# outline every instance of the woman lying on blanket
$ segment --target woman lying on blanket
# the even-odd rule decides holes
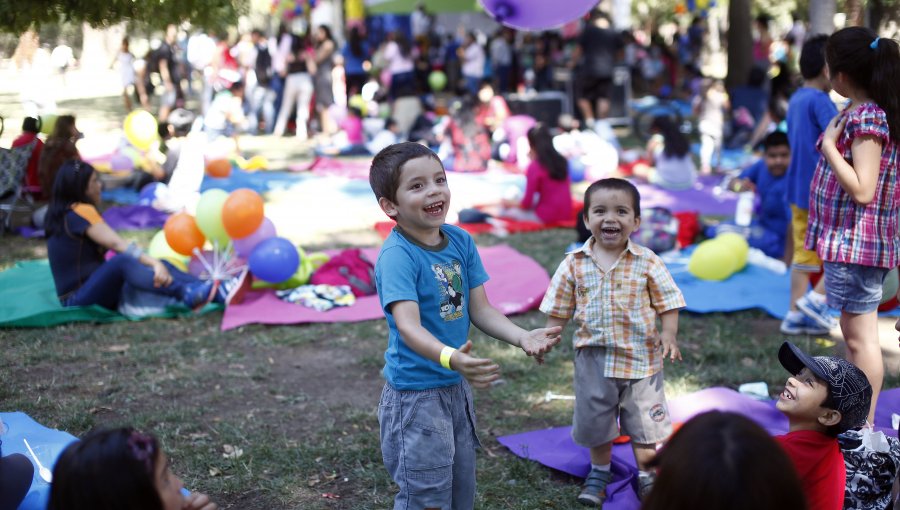
[[[80,306],[99,305],[112,310],[118,309],[124,286],[129,285],[137,290],[153,292],[174,298],[190,308],[197,308],[220,296],[211,281],[202,281],[177,269],[169,263],[149,256],[134,243],[130,243],[118,235],[102,218],[96,208],[100,204],[101,184],[98,174],[90,164],[77,160],[69,160],[61,166],[55,180],[46,220],[48,257],[58,296],[63,306]],[[117,253],[105,261],[108,249]]]
[[[74,442],[64,450],[55,465],[47,510],[105,509],[138,510],[215,510],[219,507],[209,500],[208,496],[198,493],[184,496],[182,481],[171,472],[169,460],[156,438],[127,427],[90,433],[83,441]]]
[[[572,219],[573,203],[571,193],[571,183],[568,170],[568,161],[554,148],[552,134],[545,125],[538,123],[527,132],[527,137],[530,147],[531,162],[526,171],[526,185],[524,193],[520,198],[504,198],[501,202],[501,208],[480,210],[464,210],[460,212],[460,222],[483,222],[489,215],[520,221],[529,221],[548,224],[568,221]]]

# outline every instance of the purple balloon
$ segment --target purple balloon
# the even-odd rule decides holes
[[[276,230],[274,225],[269,219],[264,217],[263,221],[259,228],[247,237],[232,240],[235,251],[241,257],[246,258],[250,256],[256,246],[261,242],[265,240],[276,236]]]
[[[559,2],[544,0],[478,0],[485,9],[497,22],[510,27],[526,30],[542,30],[557,27],[576,19],[582,16],[598,4],[598,0],[567,0]]]
[[[300,261],[298,250],[290,241],[284,238],[274,237],[261,242],[255,247],[248,260],[248,265],[250,270],[256,278],[272,283],[280,283],[290,278],[297,271]]]
[[[117,171],[132,170],[134,167],[134,163],[132,159],[125,155],[120,153],[116,153],[111,156],[110,161],[110,169]]]

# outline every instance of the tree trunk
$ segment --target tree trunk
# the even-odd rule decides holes
[[[729,89],[746,84],[753,61],[752,48],[751,19],[750,0],[730,0],[728,10],[728,31],[727,36],[728,52],[728,72],[725,86]]]
[[[813,35],[821,34],[830,35],[834,30],[834,17],[836,10],[836,0],[811,0],[809,6],[809,14],[810,24],[808,34]]]

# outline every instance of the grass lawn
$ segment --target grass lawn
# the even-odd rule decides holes
[[[210,493],[223,507],[250,509],[389,508],[394,488],[381,462],[376,408],[383,380],[380,374],[386,335],[385,321],[276,327],[250,326],[220,333],[218,312],[199,317],[101,325],[81,324],[44,329],[0,330],[4,354],[0,366],[0,401],[4,410],[22,410],[42,423],[80,435],[97,426],[133,425],[159,436],[188,488]],[[502,365],[505,384],[476,392],[479,435],[485,447],[479,456],[478,508],[573,508],[579,481],[513,456],[495,441],[496,436],[571,423],[571,401],[542,401],[546,391],[571,395],[572,348],[567,338],[541,368],[519,351],[489,338],[472,328],[477,354],[495,359]],[[685,360],[666,367],[666,387],[670,397],[714,385],[734,386],[751,381],[766,381],[774,394],[786,378],[775,357],[782,339],[776,320],[758,312],[701,315],[681,314],[679,341]],[[573,234],[569,231],[554,230],[499,238],[481,235],[476,241],[483,245],[504,242],[533,257],[552,274]],[[0,268],[18,260],[46,256],[42,242],[7,237],[1,240]],[[809,336],[794,339],[801,347],[817,354],[836,353]],[[536,311],[512,318],[524,327],[540,327],[545,319]],[[896,376],[887,385],[898,386]]]

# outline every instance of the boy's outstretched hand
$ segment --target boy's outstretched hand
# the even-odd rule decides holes
[[[682,360],[682,356],[678,347],[675,335],[669,332],[664,331],[659,334],[658,338],[662,351],[662,356],[664,360],[668,354],[670,361],[674,362],[676,360]]]
[[[452,354],[450,361],[451,368],[459,373],[468,380],[471,385],[476,388],[485,388],[490,386],[493,381],[499,379],[500,375],[500,367],[490,359],[473,357],[469,353],[472,348],[472,343],[469,339],[465,344]]]
[[[551,351],[553,347],[559,343],[561,339],[560,335],[562,330],[562,326],[552,326],[554,327],[541,328],[535,329],[527,332],[520,337],[519,342],[521,347],[528,356],[533,356],[539,364],[543,363],[543,355]]]

